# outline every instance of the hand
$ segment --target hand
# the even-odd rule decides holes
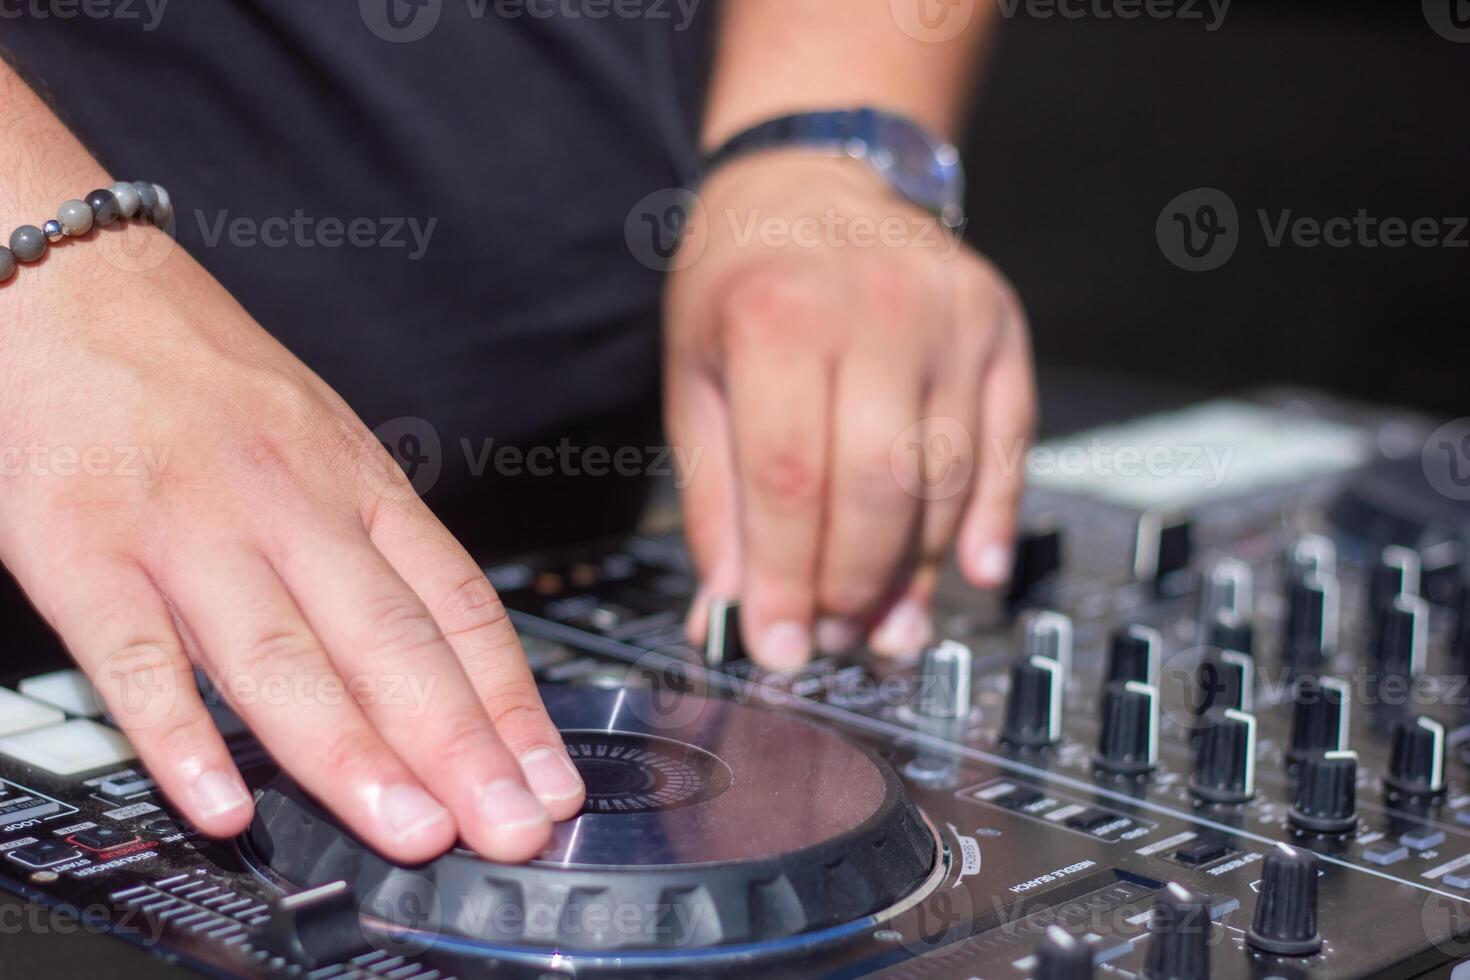
[[[695,464],[683,475],[687,533],[705,586],[689,620],[690,637],[698,643],[705,630],[705,605],[711,595],[741,595],[743,632],[757,661],[770,669],[795,670],[808,660],[813,646],[834,653],[867,638],[876,651],[897,655],[914,653],[931,639],[928,611],[940,568],[956,541],[960,568],[975,586],[994,587],[1009,575],[1024,452],[1034,420],[1034,390],[1026,318],[1011,288],[987,261],[952,241],[933,218],[905,202],[860,163],[786,151],[748,158],[718,170],[704,188],[666,294],[667,419],[673,440]]]
[[[478,566],[421,503],[396,465],[342,400],[268,335],[179,248],[149,273],[123,273],[99,258],[100,242],[69,244],[0,289],[0,441],[4,506],[0,511],[0,557],[65,642],[168,797],[190,822],[212,837],[238,834],[251,821],[252,801],[195,688],[193,669],[197,662],[283,768],[373,847],[401,864],[430,860],[460,839],[488,858],[527,860],[549,841],[551,823],[579,810],[583,787],[541,702],[504,608]]]

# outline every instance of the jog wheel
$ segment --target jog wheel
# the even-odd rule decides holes
[[[887,765],[828,730],[787,715],[727,702],[659,692],[550,687],[541,694],[589,788],[582,815],[558,825],[552,842],[540,856],[523,866],[493,865],[462,849],[414,870],[395,867],[356,840],[282,775],[265,787],[245,847],[268,872],[300,889],[347,880],[366,912],[430,936],[446,935],[500,949],[596,953],[695,949],[770,942],[821,932],[880,913],[905,899],[930,877],[938,859],[937,840]]]

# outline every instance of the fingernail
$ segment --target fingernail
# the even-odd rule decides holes
[[[513,779],[502,779],[491,783],[482,790],[480,801],[481,812],[496,830],[508,830],[550,822],[550,817],[543,805],[526,789]]]
[[[857,645],[862,638],[861,626],[853,620],[843,617],[825,617],[817,621],[814,631],[815,644],[818,650],[827,654],[834,654],[848,651]]]
[[[520,757],[519,763],[532,791],[541,801],[549,803],[563,801],[580,795],[583,790],[583,782],[575,767],[564,754],[545,747],[531,750]]]
[[[880,652],[892,655],[916,653],[933,639],[933,631],[929,616],[923,607],[913,598],[905,598],[895,605],[870,639],[872,646]]]
[[[762,666],[769,670],[780,672],[797,670],[808,662],[811,652],[811,641],[807,628],[800,623],[787,621],[777,623],[769,627],[764,634],[760,648]]]
[[[977,563],[977,575],[984,584],[997,585],[1004,582],[1010,577],[1013,561],[1011,548],[1003,545],[993,544],[985,546],[981,551]]]
[[[393,833],[405,836],[416,836],[441,821],[450,819],[450,813],[432,797],[416,787],[400,785],[386,788],[381,795],[381,813],[389,828]]]
[[[204,818],[213,818],[252,804],[251,795],[237,777],[222,771],[210,771],[202,774],[194,782],[193,791],[199,815]]]

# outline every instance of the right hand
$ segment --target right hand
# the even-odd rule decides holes
[[[480,568],[420,501],[395,463],[339,396],[273,339],[181,248],[146,272],[118,269],[105,260],[105,241],[69,242],[0,288],[0,558],[67,645],[169,799],[201,832],[220,837],[240,833],[252,819],[252,800],[196,689],[192,669],[198,663],[282,767],[375,849],[401,864],[430,860],[460,840],[488,858],[504,861],[528,860],[549,841],[551,822],[577,813],[584,789],[543,706],[504,608]],[[163,234],[130,226],[129,236]]]

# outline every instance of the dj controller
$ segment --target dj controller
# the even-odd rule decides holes
[[[390,978],[614,976],[1072,978],[1470,977],[1470,591],[1462,583],[1470,492],[1434,425],[1411,415],[1281,391],[1205,404],[1084,433],[1033,449],[1015,570],[1008,588],[982,593],[947,577],[934,612],[940,642],[903,660],[859,650],[819,659],[794,677],[763,672],[747,655],[734,602],[716,602],[708,645],[689,646],[681,626],[696,584],[677,528],[494,563],[486,569],[513,614],[549,708],[589,789],[581,816],[558,826],[549,849],[525,866],[497,866],[458,849],[422,867],[394,867],[354,839],[283,776],[217,697],[210,704],[257,799],[255,822],[237,841],[209,841],[175,816],[76,672],[7,677],[0,693],[0,977],[122,974]]]

